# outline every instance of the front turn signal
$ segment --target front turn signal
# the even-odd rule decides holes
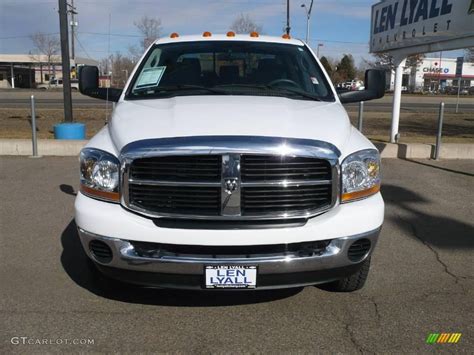
[[[380,191],[380,185],[377,185],[365,190],[364,190],[347,193],[343,193],[341,196],[341,202],[348,202],[353,200],[357,200],[368,197],[377,193]]]

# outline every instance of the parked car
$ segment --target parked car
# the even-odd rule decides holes
[[[61,79],[52,79],[47,83],[39,84],[37,85],[37,89],[47,90],[48,89],[62,89],[63,87],[63,80]],[[74,90],[79,90],[79,81],[76,79],[71,79],[71,89]]]
[[[446,86],[443,93],[450,95],[458,95],[458,86]],[[461,89],[459,92],[459,94],[463,96],[465,95],[469,95],[469,90],[470,88],[465,87],[461,87]]]
[[[361,91],[365,90],[364,84],[363,81],[359,80],[351,80],[353,81],[349,81],[342,84],[343,85],[341,86],[350,91]]]
[[[155,41],[132,73],[130,81],[123,90],[98,88],[98,67],[83,66],[80,73],[80,87],[83,94],[116,102],[112,120],[85,146],[80,155],[80,189],[75,202],[75,218],[84,251],[102,273],[112,278],[139,285],[203,290],[268,289],[304,286],[325,283],[336,291],[353,291],[361,288],[368,277],[370,262],[384,218],[384,202],[381,195],[380,156],[375,146],[352,125],[342,103],[363,101],[383,97],[385,88],[385,72],[371,69],[366,74],[366,90],[338,94],[314,53],[304,42],[294,39],[249,35],[213,35],[206,33],[202,36],[173,36]]]

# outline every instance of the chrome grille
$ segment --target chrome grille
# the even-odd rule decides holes
[[[338,159],[340,152],[333,146],[327,143],[307,140],[266,137],[202,137],[168,138],[134,142],[124,148],[121,153],[122,167],[122,204],[129,209],[147,216],[157,218],[163,217],[183,219],[238,220],[273,220],[309,218],[332,208],[338,201]]]

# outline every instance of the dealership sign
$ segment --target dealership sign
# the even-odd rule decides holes
[[[372,18],[370,52],[378,52],[391,51],[403,48],[418,46],[474,36],[474,0],[388,0],[375,4],[372,8]]]

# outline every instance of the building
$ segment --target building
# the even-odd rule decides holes
[[[48,82],[53,78],[61,79],[62,75],[61,56],[52,56],[49,61],[46,55],[22,54],[0,54],[0,88],[34,88],[36,84]],[[71,76],[75,77],[75,67],[83,65],[98,65],[97,61],[91,59],[76,57],[75,61],[71,61]]]
[[[442,93],[451,92],[458,87],[458,78],[456,78],[456,59],[452,58],[426,58],[415,68],[406,67],[404,71],[402,87],[405,91],[431,93]],[[474,62],[464,62],[463,69],[463,75],[461,81],[461,89],[468,89],[474,86]],[[390,79],[390,91],[394,89],[395,74],[393,70]]]

